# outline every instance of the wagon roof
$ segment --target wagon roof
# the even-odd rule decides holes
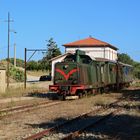
[[[134,67],[132,65],[120,62],[118,63],[124,66]]]
[[[109,47],[115,50],[117,50],[119,49],[114,46],[108,43],[94,38],[90,36],[91,37],[89,37],[85,39],[80,40],[65,44],[62,46],[69,47]]]
[[[100,61],[107,62],[115,62],[113,63],[117,62],[109,59],[104,58],[100,58],[96,57],[96,59],[95,57],[96,61]]]

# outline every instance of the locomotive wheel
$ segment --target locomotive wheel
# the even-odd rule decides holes
[[[78,94],[79,98],[82,98],[83,95],[82,92],[79,92]]]
[[[66,96],[64,95],[62,95],[62,100],[65,101],[66,100]]]
[[[101,94],[105,93],[104,92],[104,88],[102,87],[98,89],[98,93]]]
[[[100,93],[103,94],[104,93],[104,89],[103,86],[100,90]]]
[[[58,95],[58,99],[63,101],[67,98],[66,97],[65,95]]]
[[[91,94],[94,95],[98,92],[97,91],[96,89],[91,89]]]

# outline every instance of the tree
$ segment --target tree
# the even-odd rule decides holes
[[[27,65],[26,69],[29,70],[38,70],[38,63],[37,62],[32,60],[33,61],[28,62]]]
[[[134,71],[133,72],[135,77],[139,79],[140,79],[140,63],[138,62],[134,62],[133,67],[134,67]]]
[[[124,63],[129,64],[133,66],[133,73],[134,77],[140,79],[140,63],[133,60],[133,58],[132,60],[130,56],[124,53],[118,55],[118,60]]]
[[[51,70],[51,66],[50,59],[51,59],[57,56],[61,55],[61,52],[56,43],[53,39],[54,38],[50,38],[48,41],[46,47],[47,45],[47,52],[43,58],[40,62],[42,64],[42,68],[47,68],[45,69]]]
[[[52,58],[57,56],[62,54],[61,53],[61,52],[56,43],[57,42],[54,42],[53,38],[51,38],[48,40],[47,47],[47,51],[46,56],[47,60],[53,59]]]
[[[118,61],[128,64],[133,65],[134,61],[132,60],[130,56],[124,53],[120,54],[118,54]]]

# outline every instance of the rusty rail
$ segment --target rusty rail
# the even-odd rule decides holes
[[[38,108],[42,106],[43,105],[49,106],[54,105],[56,105],[62,102],[58,101],[56,102],[50,101],[52,102],[48,101],[44,101],[46,102],[42,102],[34,104],[21,106],[16,107],[12,108],[11,108],[0,110],[0,115],[1,113],[0,118],[1,118],[9,115],[13,113],[14,111],[23,112]]]
[[[102,123],[102,121],[104,121],[113,116],[119,111],[121,110],[119,109],[116,110],[110,113],[105,116],[103,116],[100,118],[98,118],[95,122],[88,124],[90,125],[85,126],[79,130],[76,131],[71,133],[65,137],[60,140],[71,140],[77,137],[87,129],[91,127],[94,127],[100,123]]]
[[[93,112],[93,110],[91,111],[88,112],[75,117],[76,118],[74,118],[70,120],[68,120],[62,123],[51,128],[45,130],[33,135],[26,138],[23,140],[33,140],[42,138],[43,136],[48,134],[62,127],[63,126],[72,122],[79,119],[79,118],[84,117]],[[97,108],[99,109],[94,110],[95,112],[96,112],[102,109],[102,107]]]
[[[70,119],[72,120],[67,120],[67,121],[61,124],[57,125],[53,127],[40,132],[30,136],[24,139],[26,140],[30,140],[41,139],[43,136],[55,131],[67,124],[68,124],[76,120],[77,120],[82,117],[86,117],[87,115],[91,113],[95,113],[102,110],[104,108],[101,106],[96,109],[85,113],[75,117],[76,118]],[[109,104],[108,107],[109,108],[115,104],[121,101],[121,99],[118,100],[114,102]],[[77,133],[79,132],[74,132]],[[69,137],[71,137],[70,135]]]

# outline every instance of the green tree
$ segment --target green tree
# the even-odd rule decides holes
[[[118,61],[128,64],[133,65],[134,62],[128,54],[122,53],[123,54],[118,54]]]
[[[43,58],[40,62],[42,66],[43,69],[46,68],[44,69],[51,70],[51,64],[50,59],[51,59],[60,55],[61,55],[61,52],[56,43],[53,39],[54,38],[50,38],[47,42],[46,47],[47,45],[47,52],[46,52],[44,57]]]
[[[38,62],[34,61],[31,61],[27,63],[27,65],[26,69],[29,70],[38,70]]]
[[[54,38],[50,38],[47,43],[47,51],[46,56],[47,60],[53,59],[52,58],[57,56],[62,54],[61,53],[61,52],[56,43],[53,39]]]
[[[124,63],[129,64],[133,66],[133,73],[134,77],[140,79],[140,63],[133,60],[133,58],[132,60],[130,56],[124,53],[118,55],[118,60]]]
[[[134,70],[133,73],[134,71],[134,76],[139,79],[140,79],[140,63],[136,62],[133,63]]]

